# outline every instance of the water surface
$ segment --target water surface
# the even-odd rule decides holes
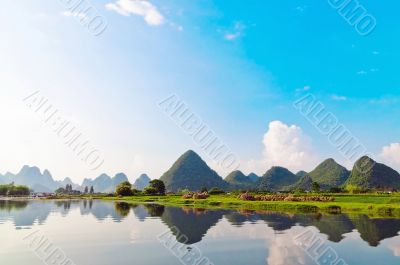
[[[121,265],[135,264],[152,265],[194,264],[201,260],[200,265],[212,264],[237,265],[249,264],[288,265],[300,264],[307,265],[317,264],[318,258],[321,265],[324,257],[332,251],[338,260],[351,264],[375,265],[380,264],[390,265],[400,264],[400,219],[374,219],[364,215],[287,214],[257,211],[211,210],[162,206],[153,204],[133,205],[122,203],[88,200],[75,201],[0,201],[0,264],[15,265],[35,265],[52,264],[45,257],[53,249],[59,249],[74,265],[106,265],[110,264]],[[49,241],[51,244],[47,253],[43,248]]]

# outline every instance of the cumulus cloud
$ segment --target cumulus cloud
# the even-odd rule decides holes
[[[399,167],[400,165],[400,143],[391,143],[390,145],[386,146],[383,147],[379,155],[380,158],[392,166],[397,167]]]
[[[106,4],[106,9],[113,11],[125,16],[129,16],[131,14],[143,17],[146,23],[152,26],[156,26],[164,24],[164,18],[162,14],[158,11],[157,7],[148,1],[143,0],[139,1],[135,0],[119,0],[114,3],[110,3]]]
[[[242,169],[246,172],[255,172],[262,174],[272,166],[280,166],[285,167],[294,172],[301,170],[309,171],[315,167],[319,161],[319,158],[312,145],[310,138],[306,135],[304,133],[301,128],[295,125],[288,125],[280,121],[273,121],[269,123],[268,129],[263,138],[262,142],[264,146],[263,154],[263,158],[247,161],[242,163]]]
[[[311,169],[316,163],[316,156],[309,137],[304,134],[301,128],[295,125],[287,125],[280,121],[271,121],[268,130],[264,136],[263,142],[264,146],[264,160],[267,165],[272,166],[281,166],[286,167],[294,171]]]

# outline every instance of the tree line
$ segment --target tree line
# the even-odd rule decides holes
[[[14,185],[14,183],[10,183],[12,184],[0,185],[0,196],[27,196],[30,194],[30,190],[27,186],[19,185]]]

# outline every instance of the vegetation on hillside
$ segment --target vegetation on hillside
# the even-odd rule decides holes
[[[230,186],[229,189],[233,190],[238,189],[254,189],[255,187],[255,182],[248,176],[244,175],[241,171],[237,170],[232,172],[224,179]]]
[[[259,190],[266,191],[282,191],[286,189],[286,187],[295,184],[299,179],[299,177],[294,174],[287,169],[282,167],[273,167],[265,173],[261,178],[259,181],[257,189]]]
[[[335,160],[331,159],[327,159],[320,164],[312,171],[307,174],[312,178],[313,181],[318,183],[321,187],[323,189],[327,190],[333,187],[339,187],[343,185],[351,173],[344,167],[338,164]]]
[[[383,164],[376,162],[370,158],[366,156],[364,156],[357,161],[354,166],[350,176],[346,182],[346,190],[351,190],[349,189],[355,190],[359,189],[364,190],[374,189],[379,190],[396,190],[400,189],[400,174],[393,169]]]
[[[173,165],[169,170],[162,175],[160,179],[165,183],[166,190],[170,192],[176,192],[183,189],[188,189],[192,191],[199,191],[203,187],[207,187],[209,190],[213,187],[217,187],[223,189],[227,189],[228,185],[223,179],[202,160],[200,156],[193,151],[189,150],[180,157]]]

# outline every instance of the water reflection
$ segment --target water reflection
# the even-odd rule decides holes
[[[377,219],[371,218],[366,215],[348,215],[342,214],[338,215],[306,214],[290,214],[262,211],[209,210],[205,209],[182,207],[167,207],[155,204],[129,204],[125,202],[107,202],[88,200],[44,201],[8,201],[0,200],[0,224],[10,220],[16,229],[28,228],[36,224],[43,225],[51,213],[59,213],[64,218],[77,209],[82,217],[90,215],[100,222],[108,219],[114,222],[121,222],[131,216],[142,222],[148,219],[158,219],[168,227],[176,237],[174,227],[178,228],[180,232],[188,237],[188,242],[179,242],[190,245],[200,242],[210,229],[218,224],[221,220],[225,220],[235,227],[239,228],[246,224],[264,223],[270,227],[277,233],[281,233],[290,229],[295,226],[314,227],[321,233],[326,235],[329,241],[338,243],[344,239],[344,235],[355,231],[359,233],[361,239],[373,247],[378,246],[382,240],[398,236],[400,229],[400,219]]]

